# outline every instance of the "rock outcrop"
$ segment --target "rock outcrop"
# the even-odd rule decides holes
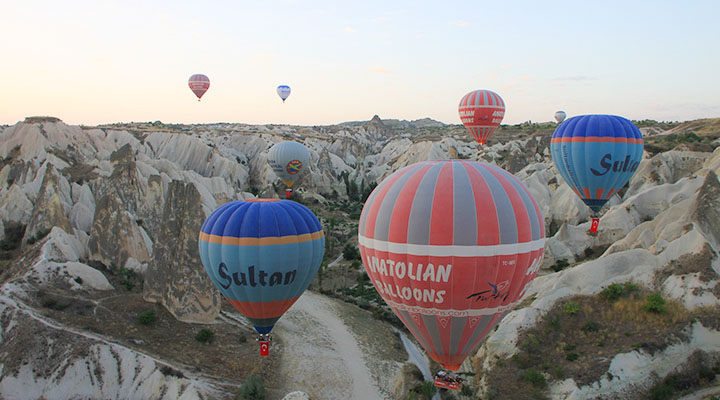
[[[201,207],[200,196],[194,185],[174,181],[170,183],[163,213],[163,223],[157,234],[154,247],[154,253],[145,275],[144,298],[149,301],[160,303],[179,320],[187,322],[207,323],[213,321],[219,313],[222,299],[207,275],[201,262],[198,249],[198,234],[206,216]]]

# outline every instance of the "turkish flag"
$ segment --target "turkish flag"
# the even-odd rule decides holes
[[[597,218],[592,218],[592,222],[590,232],[592,233],[596,233],[598,228],[599,223],[599,219]]]
[[[269,356],[269,342],[267,341],[260,341],[260,355],[263,357]]]

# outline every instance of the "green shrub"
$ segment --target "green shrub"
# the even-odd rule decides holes
[[[555,262],[552,267],[553,271],[558,272],[568,267],[569,266],[569,262],[565,259],[560,259]]]
[[[235,399],[244,400],[264,400],[266,396],[266,391],[261,377],[250,373],[247,377],[241,387]]]
[[[623,293],[623,285],[617,283],[613,283],[604,289],[600,292],[600,296],[611,302],[615,301],[619,299]]]
[[[143,325],[149,325],[153,324],[156,320],[156,315],[154,310],[150,310],[139,314],[138,317],[138,322]]]
[[[214,337],[214,333],[213,331],[209,329],[204,328],[199,331],[195,337],[195,339],[199,342],[204,343],[208,343],[212,341]]]
[[[646,311],[656,313],[665,313],[667,310],[665,305],[665,301],[660,294],[651,294],[646,297],[647,302],[643,307]]]
[[[563,312],[570,315],[575,314],[580,311],[579,305],[572,301],[570,301],[563,305]]]
[[[594,321],[591,321],[587,323],[580,329],[584,332],[588,333],[593,332],[597,332],[600,328],[600,324]]]
[[[542,373],[537,371],[531,368],[525,371],[523,375],[523,380],[532,384],[533,386],[543,388],[548,385],[545,377]]]
[[[436,387],[432,381],[425,381],[420,385],[419,389],[419,393],[427,399],[431,399],[436,392],[437,391]]]
[[[650,400],[665,400],[670,399],[674,396],[675,391],[671,386],[665,383],[660,384],[654,387],[650,390]]]
[[[460,393],[462,396],[471,397],[474,395],[472,388],[468,385],[467,384],[463,386]]]
[[[569,361],[574,361],[578,359],[579,359],[579,355],[576,353],[569,353],[566,355],[566,359]]]

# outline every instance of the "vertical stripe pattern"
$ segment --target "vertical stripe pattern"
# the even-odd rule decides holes
[[[505,110],[505,103],[498,94],[488,90],[476,90],[465,95],[461,100],[459,104],[458,110],[460,118],[465,127],[475,140],[481,144],[485,144],[487,140],[495,131],[500,124],[504,116]]]
[[[456,370],[469,353],[477,348],[486,334],[519,300],[527,285],[535,276],[543,256],[545,239],[544,222],[540,209],[527,188],[515,177],[501,168],[483,163],[461,160],[420,162],[400,169],[381,182],[365,203],[359,223],[359,245],[366,271],[378,292],[416,337],[431,357],[446,368]]]
[[[192,92],[198,97],[198,102],[210,86],[210,81],[208,77],[202,74],[193,74],[189,79],[188,84]]]

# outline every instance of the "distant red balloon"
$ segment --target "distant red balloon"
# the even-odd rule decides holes
[[[467,94],[461,99],[458,110],[461,121],[478,143],[484,144],[490,136],[494,133],[504,117],[505,109],[505,103],[498,94],[488,90],[476,90]]]
[[[190,88],[194,94],[198,97],[199,102],[201,98],[210,87],[210,81],[208,77],[202,74],[193,74],[189,79],[188,83]]]
[[[365,268],[377,291],[434,360],[451,370],[457,370],[468,355],[477,349],[486,335],[521,299],[529,282],[535,277],[543,257],[545,236],[543,216],[536,202],[525,185],[508,172],[496,166],[472,161],[449,160],[416,163],[395,172],[378,185],[365,203],[359,222],[359,246]]]

